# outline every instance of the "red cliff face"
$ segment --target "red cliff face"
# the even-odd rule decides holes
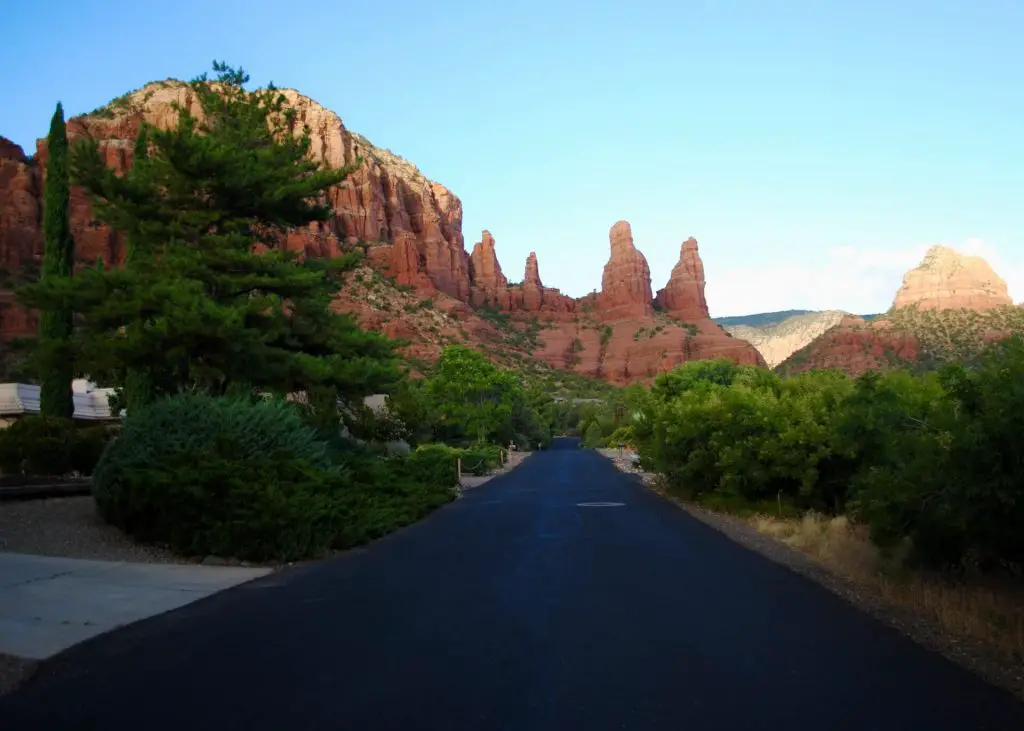
[[[363,161],[345,182],[333,189],[329,196],[336,214],[332,221],[289,232],[285,241],[288,248],[314,256],[337,256],[344,246],[359,242],[385,247],[373,255],[375,260],[384,262],[392,275],[411,284],[431,283],[437,290],[462,299],[470,296],[469,259],[463,246],[461,201],[443,186],[427,179],[414,165],[347,130],[338,115],[293,90],[283,90],[300,121],[311,128],[313,158],[335,168]],[[106,110],[69,120],[68,133],[71,140],[88,137],[97,140],[108,164],[119,171],[130,167],[133,141],[143,120],[165,129],[177,121],[173,103],[181,103],[198,116],[202,113],[188,88],[177,82],[158,82],[147,86],[123,100],[111,104]],[[91,207],[80,190],[72,189],[72,225],[78,261],[93,263],[98,258],[119,264],[125,255],[119,238],[103,227],[91,227]],[[45,139],[37,144],[39,162],[45,167]]]
[[[778,372],[789,375],[820,369],[838,369],[855,377],[867,371],[886,369],[900,364],[905,365],[914,363],[919,357],[920,345],[916,337],[911,333],[892,330],[884,320],[867,321],[857,316],[847,316],[802,349],[795,352],[777,367]]]
[[[0,137],[0,275],[18,273],[28,261],[40,261],[42,253],[41,210],[42,182],[38,167],[26,158],[21,148],[5,138]],[[0,285],[0,341],[10,337],[20,337],[32,334],[36,327],[35,318],[28,312],[15,306],[13,296]]]
[[[523,310],[531,312],[539,312],[543,305],[544,288],[540,277],[537,256],[535,252],[530,252],[526,261],[523,282],[521,286],[521,306]]]
[[[556,288],[545,287],[540,277],[538,261],[536,252],[530,252],[526,260],[523,283],[510,287],[509,304],[507,308],[511,311],[539,315],[550,320],[562,320],[570,318],[576,309],[577,301],[563,294]]]
[[[602,275],[602,287],[598,300],[603,319],[610,320],[649,316],[653,314],[650,270],[645,257],[635,248],[629,222],[619,221],[612,226],[609,234],[611,253]]]
[[[745,364],[762,362],[750,344],[730,337],[708,319],[703,299],[703,270],[695,245],[684,244],[681,260],[665,289],[659,292],[659,304],[667,313],[654,313],[648,263],[634,245],[629,224],[620,220],[610,231],[610,258],[603,272],[601,294],[574,299],[542,283],[536,253],[527,258],[523,283],[510,285],[499,264],[493,236],[486,230],[470,256],[464,248],[461,201],[445,187],[426,178],[414,165],[346,129],[338,116],[307,97],[285,89],[299,120],[311,128],[313,158],[336,167],[362,162],[346,181],[328,193],[336,214],[329,222],[291,231],[283,239],[287,248],[311,256],[335,256],[357,244],[366,248],[368,264],[413,289],[398,312],[386,301],[364,301],[343,293],[334,307],[356,313],[365,326],[415,341],[409,355],[434,358],[439,351],[438,332],[450,338],[465,331],[470,342],[499,342],[502,336],[492,323],[474,314],[470,305],[495,305],[523,328],[535,321],[541,324],[535,356],[558,366],[619,383],[648,378],[687,360],[724,356]],[[175,102],[200,113],[188,87],[177,82],[154,83],[96,113],[68,120],[70,139],[96,139],[108,164],[118,171],[130,168],[133,142],[143,121],[165,128],[176,122]],[[16,271],[23,260],[41,257],[41,188],[47,153],[44,140],[38,143],[36,161],[27,159],[18,147],[0,137],[0,265]],[[103,227],[91,226],[91,206],[80,190],[72,188],[71,217],[78,261],[91,264],[100,259],[113,264],[123,263],[124,249],[120,237]],[[9,307],[1,313],[0,335],[31,335],[36,325],[26,314]],[[432,319],[419,334],[411,312],[425,296],[432,297],[435,309],[446,311],[453,322]]]
[[[508,288],[508,280],[503,274],[495,252],[495,241],[489,231],[483,230],[481,241],[475,244],[470,259],[471,301],[474,305],[478,305],[490,302],[501,303],[502,297],[506,295]]]
[[[682,244],[678,263],[674,267],[666,287],[658,291],[656,301],[658,308],[677,318],[689,322],[709,318],[709,313],[705,297],[705,281],[704,268],[699,254],[697,241],[691,237]]]

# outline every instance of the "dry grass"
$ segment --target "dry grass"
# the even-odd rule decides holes
[[[982,641],[996,648],[1012,662],[1024,662],[1024,588],[1018,582],[985,580],[973,578],[955,582],[946,578],[909,571],[902,567],[902,555],[883,556],[870,541],[863,526],[854,526],[844,517],[831,518],[811,513],[800,519],[783,519],[762,515],[751,518],[750,523],[760,532],[770,536],[811,557],[832,571],[872,589],[886,600],[933,619],[950,632]]]

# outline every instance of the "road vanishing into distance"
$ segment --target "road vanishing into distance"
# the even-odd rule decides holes
[[[468,731],[694,731],[698,730],[965,731],[1024,729],[1024,704],[848,605],[824,588],[742,547],[638,485],[601,456],[560,439],[553,450],[542,452],[417,524],[362,549],[285,570],[84,643],[51,660],[16,693],[0,699],[0,729],[151,731],[463,730]]]

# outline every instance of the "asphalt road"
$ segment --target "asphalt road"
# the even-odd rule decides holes
[[[635,484],[600,456],[569,448],[536,454],[515,471],[471,492],[426,520],[367,547],[324,562],[281,572],[79,645],[51,661],[21,691],[0,700],[0,730],[43,729],[274,731],[346,730],[593,731],[632,729],[659,731],[725,730],[918,731],[1024,729],[1024,705],[849,606],[830,592],[746,550]],[[579,507],[584,502],[614,502],[622,506]]]

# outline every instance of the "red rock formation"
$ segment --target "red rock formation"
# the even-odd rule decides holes
[[[612,226],[609,234],[611,253],[610,258],[603,271],[599,305],[603,319],[611,321],[633,317],[647,317],[653,314],[650,270],[645,257],[635,248],[629,222],[619,221]]]
[[[795,374],[817,369],[837,369],[856,376],[871,370],[879,370],[902,363],[909,364],[917,360],[919,353],[919,343],[911,333],[892,330],[884,320],[868,322],[859,317],[848,316],[803,348],[795,352],[778,366],[779,371],[786,374]]]
[[[496,255],[494,237],[485,229],[482,233],[481,241],[475,244],[470,259],[471,302],[476,306],[488,302],[499,303],[503,295],[507,295],[508,281],[502,272],[501,267]]]
[[[544,289],[539,273],[539,267],[536,253],[531,251],[527,258],[526,262],[523,282],[521,286],[522,298],[522,309],[531,312],[538,312],[542,309],[544,296]]]
[[[531,251],[526,260],[524,276],[524,283],[532,283],[539,287],[543,287],[539,272],[539,267],[536,252]]]
[[[765,365],[762,357],[748,342],[730,337],[709,319],[689,327],[665,318],[637,317],[606,322],[581,320],[552,323],[550,328],[540,331],[541,348],[534,354],[553,366],[572,370],[583,375],[599,378],[618,384],[649,381],[657,375],[691,360],[724,357],[745,365]]]
[[[684,242],[681,247],[679,260],[672,270],[670,278],[666,286],[657,292],[656,303],[658,308],[679,319],[689,322],[710,318],[705,296],[705,277],[703,264],[699,254],[697,241],[691,237]]]
[[[550,363],[619,383],[649,378],[686,360],[724,355],[742,363],[761,363],[757,352],[744,341],[732,339],[707,318],[703,300],[703,270],[694,244],[692,256],[684,243],[682,260],[659,298],[661,306],[691,324],[684,326],[654,313],[648,263],[634,245],[628,222],[618,222],[610,231],[611,254],[602,277],[601,294],[574,299],[542,283],[536,253],[529,254],[523,283],[511,286],[502,272],[492,236],[486,230],[470,257],[463,246],[461,201],[446,188],[425,178],[415,166],[346,129],[337,115],[297,92],[284,90],[300,121],[311,129],[313,158],[335,168],[362,161],[348,179],[328,194],[337,215],[329,222],[289,232],[282,241],[288,249],[319,257],[334,256],[358,244],[366,249],[369,264],[417,291],[402,295],[405,307],[416,309],[417,297],[432,296],[434,308],[449,314],[443,326],[424,318],[426,330],[417,332],[412,312],[395,313],[392,306],[343,294],[334,306],[357,316],[364,325],[410,340],[409,356],[434,358],[441,338],[468,338],[468,342],[500,342],[503,336],[490,322],[476,315],[468,304],[492,303],[511,315],[514,326],[524,327],[537,319],[543,323],[539,356]],[[67,128],[72,141],[87,137],[96,140],[107,163],[119,172],[130,168],[133,142],[143,121],[165,128],[176,122],[175,102],[198,115],[200,111],[189,89],[176,81],[152,84],[96,114],[70,119]],[[0,137],[0,261],[9,265],[41,255],[41,178],[47,154],[44,140],[37,144],[37,163],[26,159],[20,149]],[[91,225],[91,206],[80,190],[72,189],[71,216],[79,262],[93,263],[97,258],[116,264],[124,260],[121,238],[105,228]],[[28,334],[35,324],[9,308],[0,327],[0,333]]]
[[[42,254],[41,201],[42,183],[38,167],[26,158],[21,147],[0,136],[0,273],[16,274],[26,262],[40,259]],[[13,337],[21,337],[33,334],[36,328],[35,318],[27,311],[15,306],[13,295],[9,291],[0,289],[0,341]]]
[[[288,233],[284,243],[291,249],[315,256],[337,256],[345,246],[361,241],[373,244],[396,245],[384,251],[391,275],[414,284],[422,281],[421,273],[439,290],[461,299],[470,296],[469,267],[461,230],[462,206],[458,198],[444,187],[425,178],[414,165],[385,150],[378,149],[362,137],[347,130],[338,115],[292,90],[283,90],[300,121],[311,128],[313,158],[334,168],[362,162],[346,181],[332,190],[329,197],[336,213],[334,220]],[[153,83],[99,113],[73,118],[67,123],[70,140],[88,137],[97,140],[107,163],[119,171],[130,167],[132,143],[143,120],[165,129],[176,122],[177,114],[172,105],[179,102],[197,116],[202,114],[188,87],[176,82]],[[78,189],[72,189],[71,216],[78,260],[92,264],[98,257],[117,264],[124,258],[120,239],[104,228],[91,226],[91,206]],[[39,162],[45,166],[45,140],[37,144]]]
[[[982,258],[960,254],[946,247],[937,246],[930,249],[920,265],[906,274],[889,313],[869,322],[849,316],[778,365],[778,370],[784,373],[796,373],[819,368],[835,368],[856,376],[867,371],[913,364],[923,359],[931,363],[959,360],[972,351],[979,352],[986,345],[1020,331],[1021,323],[1004,282]],[[914,310],[930,311],[927,316]]]
[[[919,266],[907,272],[893,302],[893,309],[913,305],[923,310],[963,308],[980,311],[1003,305],[1013,305],[1006,284],[981,257],[963,255],[948,247],[934,246],[928,252]]]

